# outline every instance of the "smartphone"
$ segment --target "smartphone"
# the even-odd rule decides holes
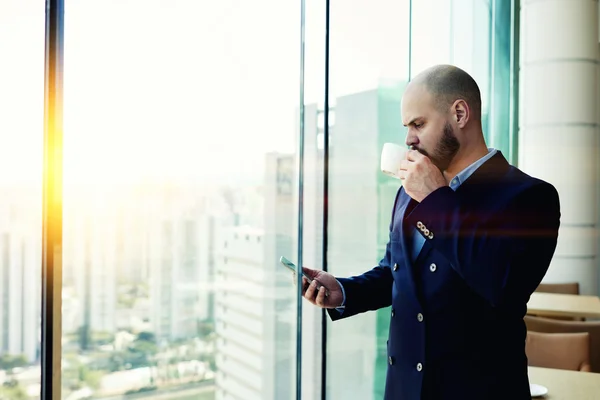
[[[286,258],[282,256],[280,258],[280,262],[289,269],[293,272],[297,272],[297,268],[295,264],[290,261]],[[302,274],[308,281],[310,284],[312,281],[312,280],[308,275],[303,272]]]
[[[295,273],[297,269],[296,265],[283,256],[280,257],[280,262],[286,267]],[[308,275],[303,272],[302,273],[303,277],[307,279],[308,283],[312,283],[312,280]],[[329,296],[329,290],[326,289],[325,296]],[[320,286],[320,284],[318,288],[319,290]]]

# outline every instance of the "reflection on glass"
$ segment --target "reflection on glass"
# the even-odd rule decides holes
[[[392,205],[400,183],[379,173],[380,152],[384,142],[404,143],[404,131],[400,116],[400,100],[408,79],[408,52],[409,38],[408,23],[409,1],[381,1],[376,4],[356,0],[331,4],[331,46],[330,55],[331,97],[335,105],[335,118],[331,131],[333,140],[330,144],[329,232],[328,264],[333,275],[343,277],[356,275],[368,270],[380,260],[386,246]],[[386,343],[389,326],[389,309],[383,309],[330,324],[327,342],[327,399],[383,399],[386,370]]]
[[[489,145],[498,148],[509,156],[510,131],[508,113],[510,102],[510,2],[491,2],[480,0],[435,0],[413,1],[410,16],[408,0],[400,2],[384,1],[373,4],[357,0],[333,4],[331,12],[331,95],[335,102],[335,122],[332,128],[334,141],[331,145],[329,208],[330,217],[328,259],[330,270],[334,275],[344,277],[361,274],[377,264],[386,251],[393,201],[401,182],[385,176],[379,172],[380,153],[384,142],[405,143],[405,130],[401,124],[400,103],[408,79],[408,65],[413,76],[430,66],[443,63],[455,64],[473,75],[482,89],[483,122]],[[327,399],[383,399],[387,365],[386,344],[389,328],[390,310],[386,308],[333,323],[328,333]],[[409,17],[413,20],[409,54]]]
[[[326,3],[321,0],[306,0],[304,91],[305,96],[304,121],[304,140],[303,225],[302,258],[304,266],[321,269],[323,265],[323,155],[325,116],[323,109],[325,90],[325,51]],[[302,400],[320,400],[322,387],[322,311],[307,301],[303,301],[302,314]],[[300,144],[299,129],[297,129],[295,146]],[[297,257],[298,249],[294,247],[293,257]]]
[[[41,375],[40,360],[41,277],[42,189],[44,61],[44,11],[43,2],[35,5],[17,0],[0,0],[0,53],[2,57],[0,64],[0,191],[0,295],[0,398],[9,400],[28,399],[39,399]]]
[[[293,146],[294,113],[297,107],[298,47],[297,10],[297,6],[274,0],[203,2],[188,0],[161,2],[108,0],[100,7],[89,2],[70,2],[65,24],[64,215],[63,399],[74,400],[86,397],[185,400],[242,399],[287,399],[294,393],[295,329],[295,292],[290,274],[278,263],[279,255],[289,256],[294,241]]]
[[[424,0],[413,2],[412,13],[412,50],[411,59],[413,76],[435,64],[453,64],[465,70],[476,80],[481,91],[482,105],[482,126],[488,145],[501,150],[506,157],[511,158],[510,138],[513,134],[509,116],[511,94],[510,87],[511,76],[510,64],[512,55],[510,51],[511,39],[511,27],[510,14],[513,1],[461,0]],[[415,23],[415,21],[427,21],[427,23]]]

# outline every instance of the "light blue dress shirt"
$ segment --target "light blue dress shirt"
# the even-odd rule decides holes
[[[449,184],[452,190],[456,191],[459,186],[463,183],[482,165],[496,154],[497,150],[493,148],[488,148],[488,154],[471,164],[455,176]],[[425,237],[418,233],[418,231],[415,227],[413,234],[413,246],[411,252],[412,260],[416,260],[425,242]],[[343,305],[335,309],[342,313],[344,309],[346,297],[343,285],[338,281],[342,291],[343,297]]]

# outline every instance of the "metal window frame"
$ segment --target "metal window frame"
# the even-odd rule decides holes
[[[305,95],[304,91],[305,81],[305,19],[306,21],[305,11],[306,5],[304,0],[300,0],[300,53],[299,106],[299,140],[298,169],[299,173],[298,178],[298,222],[297,239],[298,243],[296,283],[297,292],[296,297],[297,306],[296,313],[296,400],[302,400],[302,292],[303,286],[302,281],[303,275],[300,270],[303,265],[303,213],[304,181],[304,154],[305,132],[304,122],[305,116]]]
[[[42,277],[41,332],[41,400],[61,400],[61,371],[62,303],[62,191],[63,169],[62,155],[63,143],[63,92],[64,36],[64,0],[45,0],[45,81],[44,104],[44,142],[42,228]]]
[[[41,400],[57,400],[61,398],[61,349],[62,323],[61,315],[62,303],[62,202],[63,168],[62,152],[63,148],[63,76],[64,54],[64,0],[46,0],[45,60],[44,129],[43,212],[42,235],[43,239],[42,266],[41,394]],[[329,156],[329,87],[330,1],[326,0],[326,7],[324,108],[325,112],[324,135],[324,184],[323,221],[323,270],[327,271],[328,228]],[[301,0],[300,99],[299,169],[298,252],[298,265],[302,265],[303,210],[304,150],[304,84],[305,62],[305,0]],[[520,0],[513,0],[512,15],[512,46],[511,113],[513,131],[511,133],[511,160],[516,163],[518,156],[518,90],[519,22]],[[296,398],[301,400],[302,304],[302,274],[297,274],[298,301],[297,312],[296,375]],[[326,399],[327,359],[327,316],[324,309],[322,315],[322,344],[321,399]],[[409,28],[409,81],[411,77],[411,39],[412,29]],[[412,1],[409,1],[409,14],[412,14]],[[409,15],[409,26],[412,22],[412,15]]]
[[[329,195],[329,167],[330,145],[330,131],[329,114],[331,110],[329,106],[330,44],[330,0],[326,0],[325,5],[325,39],[324,102],[324,127],[323,131],[324,135],[324,157],[323,180],[323,195],[322,246],[323,271],[328,272],[328,241],[329,207],[328,203]],[[321,400],[326,400],[327,374],[327,311],[323,308],[321,318]]]
[[[511,120],[509,125],[510,161],[516,165],[518,161],[518,116],[519,63],[520,17],[520,0],[511,0],[511,33],[510,44],[511,48],[510,61],[510,99],[509,116]],[[322,242],[323,270],[328,271],[328,227],[329,170],[329,86],[330,70],[329,66],[330,56],[330,1],[327,0],[325,5],[326,9],[324,89],[324,154],[323,187],[323,213]],[[304,0],[301,0],[302,6],[301,27],[302,25],[301,70],[300,136],[300,165],[303,166],[304,124],[304,26],[305,22],[304,7]],[[322,331],[321,340],[321,400],[327,400],[327,314],[323,309],[321,324]],[[408,35],[408,81],[412,80],[412,24],[413,0],[409,0],[408,9],[409,14]],[[494,40],[493,24],[496,16],[492,14],[491,19],[490,40]],[[301,386],[300,363],[298,363],[297,380],[296,385]],[[300,193],[302,193],[303,181],[302,169],[299,183]],[[299,262],[302,256],[302,246],[299,242]],[[298,325],[298,340],[301,341],[301,326]],[[301,306],[299,307],[298,322],[301,324]],[[298,293],[298,302],[301,303],[301,288]],[[298,230],[300,242],[302,237],[302,229]],[[297,394],[297,400],[301,399],[299,388]],[[297,353],[297,358],[301,359],[301,353]],[[302,197],[298,203],[302,206]],[[299,219],[301,219],[303,214],[299,213]],[[297,346],[298,351],[301,351],[301,347]],[[301,279],[298,286],[301,287]]]
[[[509,155],[509,161],[514,165],[518,167],[519,152],[518,148],[519,140],[519,86],[520,64],[520,24],[521,0],[511,0],[511,39],[510,70],[510,95],[509,116],[510,120],[509,127],[509,146],[510,150]]]

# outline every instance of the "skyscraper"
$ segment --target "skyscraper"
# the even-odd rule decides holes
[[[319,123],[324,115],[323,110],[319,110],[316,104],[305,105],[304,159],[303,240],[302,245],[303,265],[310,268],[321,269],[323,265],[323,187],[324,157],[322,137],[324,127]],[[321,368],[322,364],[321,351],[321,319],[322,311],[305,301],[302,308],[302,398],[308,400],[321,400]],[[296,260],[298,253],[297,226],[298,218],[294,218],[294,236],[293,250],[288,258]],[[294,199],[298,200],[298,185],[294,184]],[[298,202],[294,201],[294,216],[298,215]],[[299,132],[296,131],[296,143],[299,143]],[[297,315],[294,309],[293,314]]]
[[[292,212],[293,157],[289,155],[269,154],[266,161],[265,183],[263,188],[264,202],[263,227],[231,226],[221,228],[217,239],[216,276],[216,299],[215,316],[218,339],[217,350],[217,399],[274,400],[290,398],[293,392],[294,350],[294,292],[291,274],[278,262],[280,255],[288,255],[292,248],[292,227],[295,216]]]
[[[40,262],[39,243],[30,235],[13,232],[9,233],[5,232],[0,235],[0,274],[1,278],[0,293],[0,351],[5,354],[25,356],[27,360],[31,362],[37,359],[39,347],[38,335],[39,331],[40,305],[40,280],[34,278],[40,276]]]
[[[39,229],[40,211],[38,204],[35,200],[35,190],[14,187],[5,191],[5,195],[0,206],[0,354],[23,355],[28,361],[33,362],[39,357],[39,344],[41,285],[40,279],[41,241],[41,233]]]
[[[336,105],[335,141],[331,149],[329,202],[330,208],[329,244],[328,253],[331,272],[338,276],[348,276],[360,274],[376,265],[384,254],[388,236],[392,207],[400,182],[384,175],[379,171],[381,149],[384,142],[403,143],[405,134],[400,117],[400,100],[404,84],[395,87],[375,89],[338,98]],[[328,340],[330,364],[328,371],[329,387],[337,388],[329,394],[331,399],[341,399],[351,397],[365,399],[377,399],[383,397],[386,364],[385,349],[389,325],[389,308],[371,312],[332,324]]]
[[[80,346],[84,349],[88,349],[91,344],[91,340],[94,333],[103,333],[114,334],[116,330],[117,285],[116,268],[116,255],[115,236],[112,232],[114,217],[111,213],[104,213],[98,208],[77,205],[72,208],[69,214],[70,218],[66,223],[68,227],[65,231],[65,237],[64,241],[68,243],[68,251],[64,256],[71,268],[79,306],[79,334]]]
[[[403,143],[405,133],[400,116],[400,99],[405,83],[400,83],[395,86],[375,89],[336,98],[335,108],[330,108],[330,134],[328,211],[329,215],[327,256],[329,271],[336,276],[345,277],[360,274],[378,263],[385,251],[393,202],[400,183],[381,174],[379,170],[380,154],[383,142]],[[383,309],[328,325],[326,398],[335,399],[357,398],[366,399],[378,399],[383,397],[386,363],[385,348],[389,324],[389,309]],[[323,171],[323,112],[314,105],[306,105],[305,110],[305,151],[303,264],[318,269],[322,269]],[[303,309],[303,396],[310,400],[320,398],[321,340],[320,341],[321,311],[305,302]]]
[[[198,332],[198,322],[206,317],[206,304],[200,304],[200,301],[208,302],[208,298],[200,293],[202,280],[206,278],[202,270],[210,267],[202,262],[203,258],[201,252],[206,251],[206,246],[200,243],[205,239],[204,229],[206,228],[199,196],[182,195],[178,193],[179,188],[175,186],[166,189],[160,208],[162,212],[160,217],[153,217],[149,230],[150,270],[150,291],[152,316],[151,320],[156,337],[160,340],[170,341],[195,337]]]
[[[208,320],[212,321],[214,318],[214,289],[213,284],[214,280],[215,244],[215,224],[216,220],[215,216],[211,215],[209,209],[204,207],[199,217],[199,237],[196,244],[199,248],[199,281],[198,295],[199,297],[199,311],[198,318],[201,320]]]

